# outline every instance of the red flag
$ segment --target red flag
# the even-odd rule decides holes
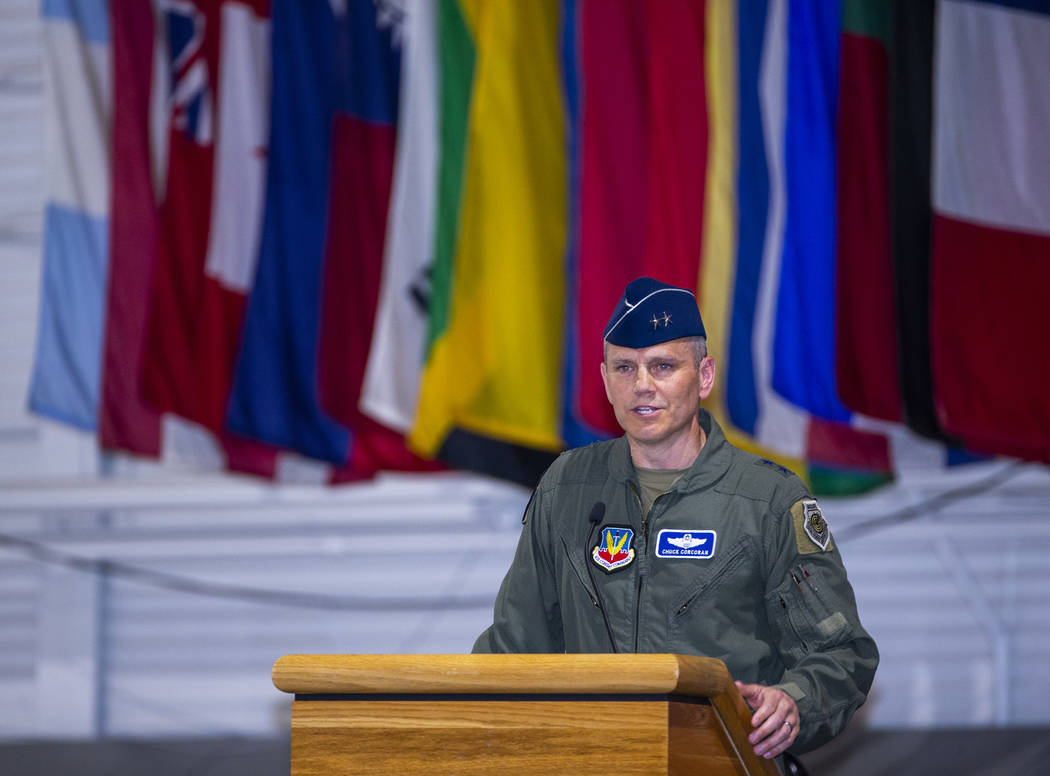
[[[581,4],[580,41],[581,104],[580,115],[579,251],[577,288],[586,289],[569,307],[575,309],[577,353],[573,354],[581,418],[593,428],[620,433],[600,379],[601,336],[616,301],[629,281],[644,274],[687,288],[698,287],[707,145],[706,95],[704,81],[704,4],[670,1],[653,4],[595,2],[586,0]]]
[[[110,259],[99,428],[100,445],[158,457],[161,439],[159,414],[147,406],[141,398],[138,382],[144,348],[148,290],[155,262],[157,221],[150,170],[150,141],[148,125],[153,47],[153,18],[148,4],[116,3],[111,7],[114,86],[112,197],[110,227]]]
[[[1038,128],[1050,123],[1050,83],[1038,62],[1045,62],[1050,29],[1050,14],[1024,11],[989,3],[944,3],[939,6],[935,71],[933,190],[934,215],[931,284],[931,349],[936,408],[944,431],[962,438],[971,449],[1050,461],[1050,404],[1045,395],[1050,381],[1050,310],[1045,299],[1050,277],[1050,152]]]
[[[155,277],[160,273],[160,256],[169,256],[164,234],[174,238],[175,251],[202,242],[198,234],[172,235],[156,203],[151,169],[150,104],[154,20],[148,5],[115,3],[112,10],[114,58],[113,202],[111,220],[111,258],[100,427],[102,445],[159,457],[162,445],[161,413],[174,407],[148,404],[140,390],[140,373],[161,354],[149,349],[154,343],[146,334],[151,314],[148,302]],[[221,457],[230,469],[270,476],[274,474],[275,449],[224,436],[217,440],[222,449]],[[210,132],[211,110],[199,89],[195,96],[187,86],[176,87],[172,108],[174,120],[203,133]],[[210,191],[210,180],[195,169],[171,164],[175,183],[195,187],[203,180],[206,184],[197,194]],[[194,88],[200,85],[200,67],[194,72],[194,57],[185,56],[179,62],[179,70]],[[184,204],[192,198],[185,193],[175,199]],[[177,159],[181,146],[176,142],[172,157]]]
[[[156,269],[152,290],[147,346],[142,369],[144,395],[157,410],[175,413],[220,434],[224,427],[225,409],[255,257],[262,214],[269,79],[268,19],[260,14],[266,4],[221,3],[217,0],[197,0],[169,7],[162,21],[168,28],[171,47],[167,54],[170,85],[168,133],[167,181],[160,210]],[[231,210],[246,216],[238,220],[228,215]]]
[[[854,412],[889,421],[901,421],[901,408],[891,247],[888,145],[889,137],[888,75],[889,59],[885,41],[878,35],[888,28],[888,4],[877,4],[870,15],[885,18],[882,26],[844,30],[842,37],[837,136],[837,196],[836,373],[838,393],[843,403]]]

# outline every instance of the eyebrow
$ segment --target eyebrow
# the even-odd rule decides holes
[[[615,357],[610,359],[609,363],[616,366],[621,365],[634,365],[640,363],[651,364],[656,362],[675,363],[681,363],[687,359],[678,356],[665,354],[657,354],[641,360],[625,357]]]

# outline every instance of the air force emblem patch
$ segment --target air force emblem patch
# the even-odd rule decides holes
[[[804,498],[795,502],[790,509],[798,551],[802,555],[834,550],[834,540],[830,533],[829,527],[816,500],[809,498]]]
[[[808,499],[802,501],[803,509],[803,527],[806,534],[821,550],[827,550],[830,539],[830,532],[827,524],[816,501]]]
[[[635,551],[632,545],[634,532],[631,528],[618,526],[605,526],[602,531],[598,543],[592,551],[592,560],[606,571],[614,571],[630,564],[635,556]]]

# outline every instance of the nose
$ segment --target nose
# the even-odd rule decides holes
[[[638,369],[636,373],[636,377],[634,387],[636,394],[642,394],[652,392],[654,385],[653,379],[648,369],[643,367]]]

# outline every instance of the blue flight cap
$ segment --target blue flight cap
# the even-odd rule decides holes
[[[638,349],[680,338],[696,336],[707,337],[694,293],[687,289],[670,285],[648,277],[641,277],[628,284],[603,333],[603,339],[614,345]]]

